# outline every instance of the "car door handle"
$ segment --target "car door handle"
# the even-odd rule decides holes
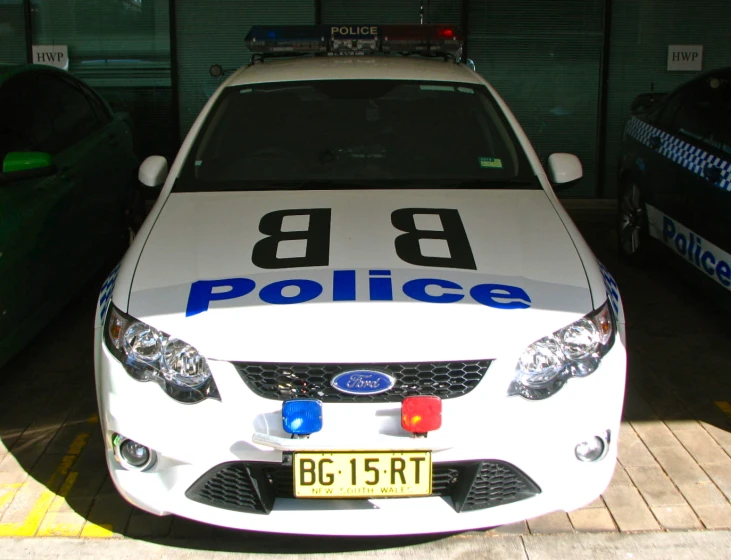
[[[714,184],[720,183],[722,174],[722,170],[718,167],[713,165],[709,165],[704,168],[703,173],[704,178],[710,182]]]
[[[662,145],[662,140],[660,136],[651,136],[649,139],[649,147],[654,150],[659,150]]]

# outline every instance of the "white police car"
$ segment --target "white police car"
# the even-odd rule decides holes
[[[498,525],[589,503],[606,488],[614,469],[625,380],[624,317],[616,284],[590,251],[550,186],[578,180],[582,169],[576,157],[558,153],[548,160],[549,179],[510,110],[482,77],[454,59],[461,45],[459,30],[444,26],[395,27],[329,26],[254,28],[247,39],[251,49],[263,53],[226,80],[201,112],[169,172],[163,158],[151,157],[140,169],[142,183],[165,187],[134,243],[101,292],[96,324],[96,382],[109,471],[122,496],[141,509],[160,515],[172,514],[227,527],[287,533],[346,535],[377,535],[446,532]]]

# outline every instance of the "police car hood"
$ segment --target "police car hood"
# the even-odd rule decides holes
[[[354,191],[262,191],[171,194],[160,212],[140,254],[129,296],[129,314],[189,343],[210,358],[228,360],[311,362],[356,362],[483,359],[515,351],[592,311],[592,300],[584,267],[569,233],[543,190],[384,190]]]

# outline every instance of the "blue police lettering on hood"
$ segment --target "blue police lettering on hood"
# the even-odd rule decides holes
[[[391,389],[395,384],[395,379],[388,374],[378,371],[372,370],[360,369],[340,373],[331,380],[331,386],[340,392],[347,394],[360,395],[373,395],[385,392]]]
[[[409,299],[420,302],[441,304],[461,302],[468,296],[475,302],[496,309],[525,309],[531,307],[531,299],[525,290],[517,286],[494,283],[477,284],[468,289],[453,281],[441,278],[418,278],[405,281],[401,287],[402,293]],[[240,277],[216,280],[200,280],[192,283],[186,308],[186,318],[208,311],[211,302],[237,299],[251,294],[258,287],[254,279]],[[295,278],[275,281],[259,288],[258,298],[261,302],[274,305],[298,304],[317,300],[325,290],[324,285],[314,279]],[[331,292],[326,297],[326,301],[358,301],[356,290],[357,270],[335,270],[332,276]],[[370,270],[368,277],[368,301],[394,301],[394,285],[391,270]]]

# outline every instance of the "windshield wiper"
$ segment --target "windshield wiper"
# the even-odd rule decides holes
[[[337,179],[297,181],[277,183],[272,183],[270,187],[316,190],[341,189],[483,189],[487,190],[494,189],[520,189],[541,188],[534,176],[532,180],[518,179],[495,180],[473,179],[456,182],[448,180],[418,179],[383,179],[343,180]]]
[[[444,188],[461,189],[482,189],[487,190],[510,189],[539,189],[540,186],[535,176],[531,180],[519,179],[489,180],[482,179],[468,180],[447,185],[443,185]]]
[[[419,181],[396,179],[365,179],[361,180],[355,179],[344,180],[336,179],[331,180],[313,180],[305,181],[299,184],[299,188],[314,190],[339,189],[351,189],[355,190],[360,189],[390,189],[413,188],[430,188]]]
[[[233,181],[219,182],[208,185],[199,185],[193,190],[248,191],[304,190],[377,190],[422,189],[426,190],[449,189],[480,189],[484,190],[513,189],[541,189],[535,176],[532,181],[515,179],[498,180],[470,179],[456,182],[452,179],[433,179],[429,178],[411,179],[352,179],[264,180],[258,181],[250,180],[243,182]],[[177,190],[187,191],[186,187]]]

